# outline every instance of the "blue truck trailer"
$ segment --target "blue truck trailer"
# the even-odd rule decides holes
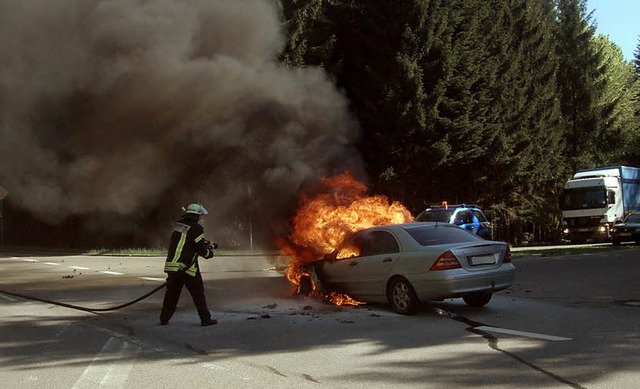
[[[575,243],[590,241],[610,241],[610,229],[613,224],[622,220],[628,214],[634,212],[640,212],[640,168],[624,166],[612,166],[579,170],[565,184],[561,202],[563,225],[562,238]]]

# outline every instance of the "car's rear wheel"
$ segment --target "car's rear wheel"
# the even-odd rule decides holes
[[[419,301],[415,292],[410,282],[402,277],[395,277],[390,282],[387,291],[387,299],[393,310],[400,314],[408,315],[414,313],[419,305]]]
[[[612,238],[612,244],[615,245],[620,245],[621,243],[621,241],[617,239]]]
[[[489,303],[492,297],[492,292],[485,293],[487,292],[479,292],[463,296],[463,299],[467,305],[474,307],[481,307]]]

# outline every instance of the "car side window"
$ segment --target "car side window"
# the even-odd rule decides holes
[[[356,241],[350,240],[345,243],[337,252],[335,257],[337,260],[341,260],[356,257],[361,255],[360,248]]]
[[[487,222],[487,220],[485,216],[479,211],[478,210],[474,210],[472,211],[476,218],[477,218],[479,222]]]
[[[473,217],[468,211],[464,210],[459,212],[456,215],[455,224],[469,224],[473,223]]]
[[[399,244],[393,235],[385,231],[373,231],[362,235],[360,254],[362,256],[368,256],[395,253],[399,252]]]
[[[340,260],[363,256],[364,255],[370,255],[362,252],[364,250],[368,250],[368,246],[367,242],[369,239],[366,234],[361,232],[356,234],[352,237],[344,242],[342,246],[336,254],[336,259]]]

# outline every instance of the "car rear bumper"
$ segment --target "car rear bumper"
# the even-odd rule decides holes
[[[423,301],[438,300],[440,299],[461,297],[469,293],[495,291],[503,290],[509,287],[513,284],[515,277],[515,267],[511,264],[505,264],[499,268],[488,271],[476,272],[459,269],[443,271],[434,271],[430,272],[425,275],[419,275],[410,280],[419,299]]]

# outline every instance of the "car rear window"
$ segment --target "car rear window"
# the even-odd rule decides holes
[[[422,246],[436,245],[476,241],[482,239],[465,230],[457,227],[440,226],[436,225],[427,226],[408,228],[404,229],[416,242]]]
[[[432,209],[430,210],[426,210],[421,213],[416,217],[416,221],[425,222],[444,222],[448,223],[450,220],[454,210],[436,209]]]

